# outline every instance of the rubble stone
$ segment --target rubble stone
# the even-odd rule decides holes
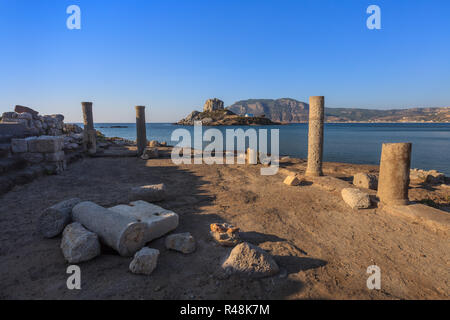
[[[256,246],[246,242],[244,242],[234,247],[229,256],[222,265],[222,267],[227,273],[231,274],[235,273],[257,278],[265,277],[274,275],[279,272],[279,268],[277,264],[270,255],[262,249]]]
[[[11,142],[12,153],[24,153],[28,151],[28,145],[27,140],[23,139],[12,139]]]
[[[360,209],[369,208],[371,204],[370,198],[368,194],[363,192],[358,189],[354,188],[346,188],[342,189],[341,194],[343,199],[351,208],[356,209]]]
[[[129,266],[129,268],[132,273],[139,274],[150,275],[154,270],[156,268],[159,255],[159,250],[145,247],[135,253],[134,257]]]
[[[297,186],[301,184],[302,180],[300,179],[295,175],[288,175],[283,182],[287,185],[290,186]]]
[[[64,140],[62,137],[48,136],[38,136],[40,137],[35,137],[27,138],[29,152],[52,153],[54,153],[62,150],[64,142]]]
[[[210,234],[214,240],[218,243],[223,246],[234,246],[240,242],[239,233],[240,229],[230,224],[224,223],[214,223],[210,225]]]
[[[150,202],[157,202],[166,199],[167,195],[166,189],[164,184],[155,184],[153,185],[148,185],[137,187],[132,188],[129,195],[129,201],[142,200]]]
[[[75,222],[76,223],[69,224],[64,230],[61,243],[61,248],[64,256],[66,260],[70,263],[77,263],[87,261],[92,259],[99,255],[101,251],[100,243],[96,234],[86,229],[79,223]]]
[[[188,232],[187,233],[183,233],[175,234],[170,235],[165,238],[165,245],[167,249],[169,249],[181,252],[187,254],[194,252],[196,248],[196,245],[194,237]]]
[[[371,174],[363,173],[358,173],[354,175],[353,180],[353,184],[358,187],[363,188],[376,190],[378,181],[376,176]]]

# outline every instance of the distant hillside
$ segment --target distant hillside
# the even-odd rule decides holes
[[[242,114],[249,113],[255,116],[259,116],[263,114],[272,121],[289,123],[290,122],[305,122],[308,118],[309,105],[306,103],[297,101],[297,100],[287,98],[285,99],[279,99],[275,100],[269,99],[251,99],[237,102],[227,108],[229,110],[237,114]]]
[[[443,108],[418,108],[404,109],[384,110],[345,108],[325,108],[325,120],[328,122],[450,122],[450,106]],[[305,122],[308,120],[308,114],[309,106],[307,103],[288,98],[276,99],[278,100],[268,99],[252,99],[239,101],[226,108],[239,115],[240,114],[250,113],[256,116],[264,115],[273,121],[286,123]]]

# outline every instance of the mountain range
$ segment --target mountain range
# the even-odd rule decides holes
[[[347,108],[329,108],[325,107],[325,121],[328,122],[446,122],[450,122],[450,107],[434,108],[420,108],[398,109],[385,110],[373,109]],[[253,114],[255,117],[263,115],[275,122],[288,123],[308,122],[308,116],[309,106],[307,103],[288,98],[282,98],[280,99],[252,99],[239,101],[226,108],[238,115]]]

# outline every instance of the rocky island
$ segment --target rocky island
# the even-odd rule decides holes
[[[224,102],[216,98],[215,98],[213,99],[208,99],[204,105],[203,112],[193,111],[185,118],[177,122],[178,125],[194,125],[194,121],[201,121],[202,125],[212,126],[225,125],[275,125],[280,123],[274,122],[268,118],[267,119],[263,113],[257,116],[248,113],[239,115],[230,110],[224,108]]]

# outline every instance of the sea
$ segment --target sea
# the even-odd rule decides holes
[[[405,142],[412,142],[412,151],[411,168],[418,168],[428,170],[435,169],[450,177],[450,123],[337,123],[326,123],[324,129],[324,161],[363,164],[379,164],[382,143]],[[210,128],[218,129],[225,135],[225,129],[241,129],[246,130],[252,128],[257,130],[262,129],[279,129],[279,149],[280,155],[301,158],[307,158],[307,137],[308,127],[306,123],[296,124],[265,126],[225,126],[211,127],[203,126],[203,132]],[[192,126],[182,126],[169,123],[147,123],[147,140],[165,141],[170,145],[176,145],[179,141],[171,141],[173,130],[181,128],[186,129],[190,132],[193,140],[194,131]],[[136,123],[96,123],[94,127],[108,137],[120,137],[132,140],[136,140]],[[267,140],[270,141],[270,133]]]

